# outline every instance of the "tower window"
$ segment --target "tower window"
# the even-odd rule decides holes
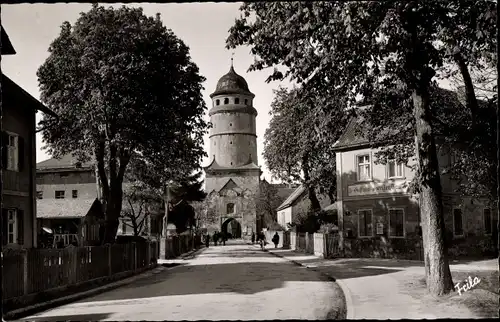
[[[239,104],[239,98],[235,98],[235,104]]]
[[[215,102],[217,107],[218,106],[220,105],[220,100],[218,99],[217,98]]]
[[[232,144],[232,141],[230,141],[230,144]]]
[[[235,207],[234,203],[228,203],[227,206],[227,214],[233,214],[235,209]]]
[[[225,105],[229,104],[229,98],[224,98],[224,103]]]
[[[245,105],[249,104],[248,103],[248,99],[245,99],[244,102]]]
[[[230,162],[230,165],[233,165],[233,162]]]
[[[229,123],[229,126],[232,126],[232,123]]]

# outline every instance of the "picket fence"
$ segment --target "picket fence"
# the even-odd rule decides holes
[[[39,293],[61,287],[73,285],[115,275],[115,274],[142,270],[156,265],[159,253],[158,242],[143,243],[117,244],[112,245],[88,247],[76,247],[72,246],[62,249],[27,249],[5,250],[3,260],[3,301],[31,294]]]
[[[266,233],[266,240],[272,244],[271,246],[274,247],[271,241],[276,232],[277,232],[280,237],[279,241],[278,248],[290,249],[296,251],[314,255],[326,258],[340,257],[339,242],[339,234],[317,233],[312,234],[306,233],[298,233],[287,231],[288,232],[278,231],[268,231]]]

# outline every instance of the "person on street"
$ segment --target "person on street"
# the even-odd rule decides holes
[[[279,238],[280,238],[277,232],[276,232],[272,239],[272,241],[275,245],[275,247],[276,249],[279,243]]]
[[[225,246],[226,242],[226,240],[227,236],[226,238],[227,233],[225,232],[222,233],[222,238],[223,246]]]
[[[264,249],[264,248],[266,244],[265,235],[263,231],[262,230],[259,234],[259,241],[262,249]]]
[[[218,232],[215,232],[213,236],[214,246],[217,246],[217,242],[219,238],[219,236]]]
[[[256,233],[252,232],[251,239],[252,244],[256,243],[255,242],[255,234]]]
[[[208,249],[210,242],[210,235],[208,232],[205,237],[205,245]]]

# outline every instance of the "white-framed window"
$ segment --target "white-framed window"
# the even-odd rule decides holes
[[[18,148],[19,150],[19,139],[18,135],[8,132],[7,134],[8,138],[7,149],[7,170],[14,171],[19,171],[19,166],[18,161],[19,153]]]
[[[492,224],[491,209],[489,208],[484,208],[483,211],[483,219],[484,233],[487,234],[491,234],[492,232]]]
[[[55,199],[64,199],[65,197],[65,191],[63,190],[61,191],[55,191]]]
[[[394,160],[392,159],[387,161],[387,178],[400,178],[404,177],[404,167],[403,163],[398,163]]]
[[[405,237],[405,213],[403,208],[390,208],[389,211],[389,237]]]
[[[371,167],[370,156],[369,154],[365,154],[363,155],[359,155],[356,157],[357,167],[357,171],[358,181],[366,181],[371,180]]]
[[[15,243],[17,239],[17,231],[18,233],[17,224],[17,210],[15,209],[8,209],[7,212],[7,243],[10,244]]]
[[[358,236],[361,237],[372,237],[373,235],[373,214],[372,209],[362,209],[358,210]]]
[[[454,236],[462,236],[464,235],[463,224],[463,217],[462,210],[459,208],[453,208],[453,232]]]

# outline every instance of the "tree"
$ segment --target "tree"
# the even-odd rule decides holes
[[[218,228],[219,222],[219,217],[218,217],[214,207],[211,207],[210,202],[206,199],[202,201],[195,201],[191,203],[194,209],[195,215],[196,229],[200,229],[204,227],[207,228],[211,226],[217,226]]]
[[[341,133],[339,125],[345,121],[344,114],[338,109],[331,109],[327,118],[322,108],[316,105],[315,92],[311,90],[307,91],[301,88],[296,88],[290,91],[281,88],[275,92],[275,98],[272,103],[270,113],[272,117],[264,138],[264,157],[272,175],[286,182],[299,181],[307,188],[312,210],[317,211],[321,208],[314,188],[322,187],[329,192],[332,200],[336,188],[335,155],[331,149]],[[341,113],[331,113],[339,110]],[[332,126],[334,122],[338,125]]]
[[[467,16],[478,2],[492,8],[491,1],[460,2],[460,11],[443,1],[408,2],[327,2],[245,3],[241,8],[243,15],[230,30],[227,47],[232,48],[242,45],[249,45],[253,54],[259,56],[249,70],[258,70],[269,67],[275,67],[268,80],[279,80],[288,77],[299,82],[304,82],[306,87],[315,89],[331,100],[336,100],[335,92],[345,93],[348,98],[347,103],[352,104],[360,95],[373,104],[373,109],[383,106],[381,98],[376,95],[383,89],[401,93],[407,103],[396,107],[392,114],[410,116],[414,126],[414,146],[418,167],[417,173],[423,229],[427,286],[431,293],[438,295],[450,292],[453,288],[444,242],[444,225],[440,178],[438,168],[430,92],[434,85],[433,78],[440,69],[455,58],[445,37],[460,26],[465,32],[460,35],[467,36],[459,41],[471,57],[477,56],[486,38],[495,39],[491,34],[479,36],[485,24],[479,23],[472,27],[465,21],[474,21]],[[277,68],[278,63],[287,69],[284,73]],[[470,66],[475,64],[474,59],[467,59]],[[255,21],[250,21],[250,14],[255,15]]]
[[[141,182],[133,182],[125,187],[123,196],[125,204],[123,208],[120,216],[123,220],[124,224],[132,228],[134,236],[138,236],[146,230],[151,207],[152,203],[157,203],[159,198],[155,193],[151,191]]]
[[[284,200],[278,195],[278,190],[274,185],[270,184],[266,181],[262,181],[258,193],[254,195],[254,200],[256,207],[257,218],[262,218],[264,226],[268,226],[272,225],[277,222],[277,214],[276,210]]]
[[[145,16],[141,8],[129,8],[124,6],[118,9],[100,7],[95,3],[90,11],[82,14],[73,26],[68,22],[63,23],[60,34],[49,47],[50,55],[38,71],[42,101],[60,116],[58,120],[46,115],[40,124],[45,128],[42,133],[51,154],[57,156],[72,152],[82,161],[95,159],[103,191],[106,219],[103,242],[114,242],[122,206],[123,191],[122,187],[123,179],[131,158],[135,154],[150,166],[159,168],[174,165],[172,172],[176,172],[176,164],[187,158],[201,159],[203,155],[202,138],[207,126],[203,119],[205,105],[201,94],[203,78],[189,56],[189,48],[168,29],[163,26],[158,13],[155,18]]]

